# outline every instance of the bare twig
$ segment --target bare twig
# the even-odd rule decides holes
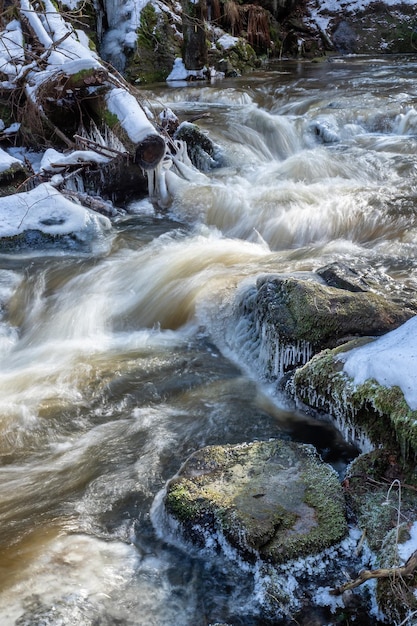
[[[415,550],[403,566],[390,568],[383,568],[372,570],[365,570],[361,571],[356,579],[338,587],[330,591],[331,595],[341,595],[344,591],[356,588],[368,580],[376,578],[384,578],[406,576],[412,576],[417,566],[417,550]]]
[[[94,151],[104,156],[110,157],[121,156],[125,158],[129,158],[130,154],[126,151],[122,151],[106,146],[100,144],[90,139],[81,136],[76,134],[74,135],[74,139],[85,147]]]

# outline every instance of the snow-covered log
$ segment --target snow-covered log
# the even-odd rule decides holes
[[[46,137],[57,138],[69,148],[75,147],[74,135],[87,134],[92,121],[97,128],[108,127],[119,141],[126,152],[137,165],[146,170],[154,168],[163,158],[166,148],[165,141],[149,118],[132,89],[118,74],[107,67],[90,47],[88,40],[84,33],[75,30],[61,15],[50,0],[44,0],[42,7],[32,5],[31,0],[19,0],[20,20],[13,20],[0,35],[0,78],[8,78],[0,84],[3,92],[20,90],[19,111],[22,123],[22,132],[33,137],[34,143]]]

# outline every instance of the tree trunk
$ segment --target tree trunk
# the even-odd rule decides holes
[[[207,4],[206,0],[198,0],[196,3],[191,0],[182,0],[183,18],[183,33],[184,39],[183,58],[185,66],[187,70],[202,70],[207,64],[207,45],[206,38],[205,21],[207,13]]]

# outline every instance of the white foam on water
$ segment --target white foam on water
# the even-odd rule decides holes
[[[120,542],[103,541],[87,535],[64,534],[45,541],[42,545],[42,549],[29,559],[25,572],[17,573],[14,581],[0,596],[0,614],[2,626],[13,626],[15,622],[25,611],[25,602],[37,595],[46,606],[55,603],[64,597],[68,598],[72,597],[80,601],[87,599],[100,606],[114,593],[120,593],[134,575],[138,564],[138,554],[134,547]]]

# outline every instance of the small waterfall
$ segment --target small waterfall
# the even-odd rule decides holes
[[[211,303],[211,307],[206,305],[205,320],[212,334],[222,350],[227,349],[233,359],[250,371],[255,372],[261,381],[278,383],[287,372],[308,362],[314,354],[312,345],[307,341],[301,340],[291,343],[282,338],[273,323],[266,320],[254,301],[257,291],[254,285],[249,286],[244,282],[232,301],[227,304],[222,303],[220,316],[220,306],[215,302]]]

